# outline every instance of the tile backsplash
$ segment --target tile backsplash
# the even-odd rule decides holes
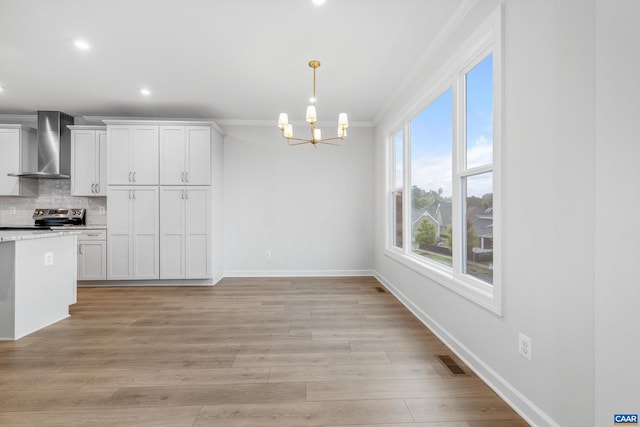
[[[70,195],[70,179],[39,179],[38,184],[38,197],[0,197],[0,225],[22,225],[33,224],[32,214],[35,208],[86,208],[86,222],[90,225],[101,225],[106,224],[106,197],[78,197]],[[100,208],[103,208],[104,213],[100,213]],[[12,208],[15,208],[15,214],[12,213]]]

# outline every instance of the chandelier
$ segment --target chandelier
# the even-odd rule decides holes
[[[316,71],[320,66],[320,62],[316,60],[311,60],[308,64],[313,70],[313,95],[310,99],[310,104],[307,108],[306,113],[306,120],[310,125],[311,139],[306,139],[293,137],[293,127],[288,121],[288,117],[287,113],[280,113],[278,123],[280,129],[283,137],[287,139],[289,145],[311,144],[316,148],[319,143],[334,145],[342,145],[343,139],[347,136],[348,118],[346,113],[340,113],[338,119],[338,128],[336,137],[322,139],[321,129],[316,127],[317,120],[316,107]]]

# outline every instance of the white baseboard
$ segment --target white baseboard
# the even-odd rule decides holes
[[[219,282],[223,277],[218,278],[208,279],[163,280],[119,280],[77,281],[77,287],[146,287],[153,286],[158,287],[181,286],[213,286]]]
[[[374,270],[285,270],[281,271],[224,271],[224,277],[231,277],[235,278],[240,277],[317,277],[364,276],[374,276]]]
[[[442,341],[471,369],[510,406],[532,426],[547,427],[559,427],[561,426],[517,389],[451,334],[436,321],[416,305],[392,284],[376,271],[373,275],[408,309],[429,329]]]

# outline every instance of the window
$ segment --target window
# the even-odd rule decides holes
[[[494,200],[499,201],[500,172],[497,161],[500,157],[500,115],[501,71],[496,65],[501,63],[500,11],[496,11],[452,57],[452,61],[431,81],[436,82],[426,93],[420,108],[407,112],[400,121],[403,130],[390,134],[391,171],[390,204],[392,237],[386,254],[497,313],[501,312],[501,295],[499,262],[500,240],[500,219],[499,202],[494,206]]]
[[[410,127],[411,151],[411,220],[412,252],[448,266],[452,266],[451,235],[452,157],[452,89],[449,88],[411,121]]]

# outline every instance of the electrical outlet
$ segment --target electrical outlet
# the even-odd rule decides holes
[[[105,214],[105,208],[104,206],[100,206],[99,209],[99,214],[103,214],[101,215]]]
[[[265,259],[270,259],[271,257],[271,252],[270,250],[266,250],[265,253]]]
[[[54,264],[54,256],[53,252],[46,252],[44,255],[44,265],[46,266],[50,266]]]
[[[16,208],[14,207],[10,207],[9,210],[9,214],[12,215],[16,215]]]
[[[518,351],[521,356],[529,360],[533,359],[532,358],[532,339],[529,337],[519,332],[518,345]]]

